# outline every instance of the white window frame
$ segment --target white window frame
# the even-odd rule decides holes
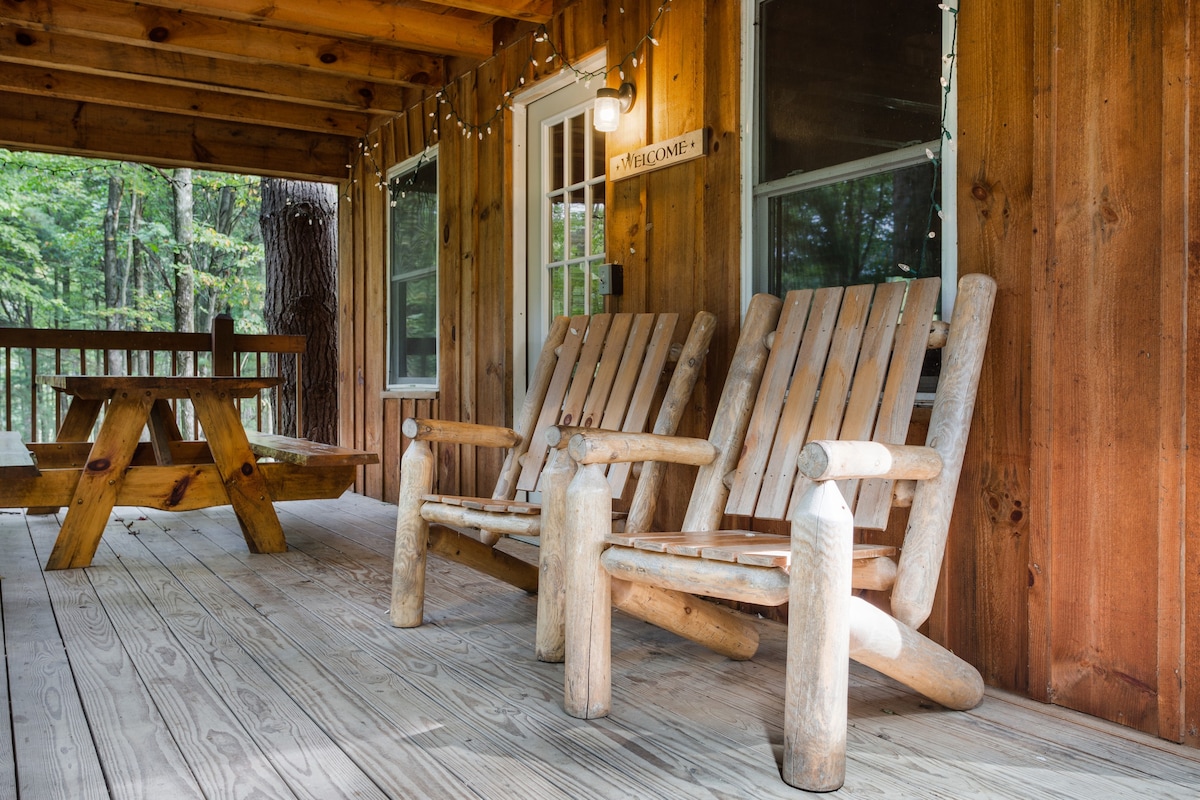
[[[741,84],[742,235],[741,248],[741,307],[744,314],[754,293],[766,289],[766,205],[769,198],[803,189],[894,170],[927,161],[926,147],[938,152],[937,142],[921,144],[869,158],[759,184],[756,88],[759,78],[756,28],[761,0],[743,0],[741,41],[743,54]],[[957,195],[957,71],[949,58],[942,58],[942,76],[949,84],[943,99],[946,135],[940,142],[942,185],[940,201],[942,213],[940,243],[942,267],[942,318],[949,319],[953,309],[958,274]],[[951,11],[943,10],[942,55],[953,53],[958,43],[953,40],[955,24]],[[947,6],[957,10],[959,0],[945,0]]]
[[[435,398],[440,388],[441,377],[440,360],[441,343],[438,327],[435,325],[435,374],[433,384],[422,382],[392,382],[391,367],[394,328],[398,321],[396,310],[392,308],[392,283],[395,278],[392,261],[392,220],[390,194],[385,209],[387,239],[386,268],[387,284],[386,298],[387,306],[387,328],[385,336],[385,363],[388,383],[386,394],[408,398]],[[386,173],[386,186],[390,187],[391,181],[398,176],[414,170],[425,161],[437,163],[439,189],[436,230],[441,230],[442,208],[440,196],[440,163],[438,159],[438,147],[435,143],[420,153],[394,165]],[[436,289],[435,294],[435,319],[440,319],[440,298],[441,248],[439,244],[438,259],[434,272]]]

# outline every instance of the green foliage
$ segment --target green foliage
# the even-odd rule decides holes
[[[173,235],[173,172],[144,165],[0,149],[0,327],[105,328],[108,316],[118,316],[122,329],[173,330],[174,254],[179,246]],[[235,317],[239,332],[263,332],[263,250],[258,224],[260,198],[258,178],[198,171],[193,173],[194,215],[192,262],[196,271],[196,330],[207,330],[213,315],[227,311]],[[118,219],[117,253],[123,290],[117,309],[105,307],[103,226],[110,178],[119,178],[124,189]],[[138,268],[143,276],[139,291]]]

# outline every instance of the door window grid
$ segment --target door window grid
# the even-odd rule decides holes
[[[594,276],[595,267],[604,262],[605,191],[604,134],[594,130],[591,119],[592,109],[588,107],[572,115],[545,124],[543,128],[544,156],[542,206],[544,267],[546,271],[545,298],[549,318],[559,315],[591,314],[599,310],[603,305]]]

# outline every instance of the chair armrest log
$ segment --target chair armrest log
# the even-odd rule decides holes
[[[942,468],[942,458],[935,449],[928,446],[894,445],[865,441],[814,440],[804,447],[798,459],[798,469],[807,477],[816,481],[874,478],[924,480],[938,475]]]
[[[661,461],[691,465],[703,465],[711,463],[716,457],[717,449],[708,440],[682,437],[643,433],[624,433],[601,431],[584,431],[571,436],[568,446],[568,453],[578,464],[592,464],[649,461]]]
[[[408,439],[445,442],[467,445],[491,447],[513,447],[521,441],[521,435],[510,428],[454,421],[407,418],[402,424],[402,433]]]

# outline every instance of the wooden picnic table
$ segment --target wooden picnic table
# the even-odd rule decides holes
[[[71,497],[59,536],[47,564],[48,569],[75,568],[90,564],[113,508],[121,494],[143,430],[148,427],[157,467],[176,466],[170,443],[182,440],[168,400],[190,399],[207,441],[207,448],[252,553],[284,552],[287,548],[271,494],[241,422],[236,399],[256,396],[260,390],[278,385],[278,377],[116,376],[46,375],[37,377],[38,382],[70,396],[71,400],[57,436],[59,443],[85,441],[105,403],[107,408]],[[177,470],[160,473],[173,492],[180,490]]]

